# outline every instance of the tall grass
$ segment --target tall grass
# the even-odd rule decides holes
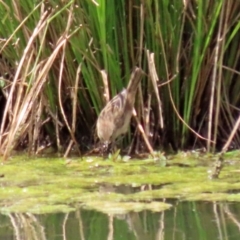
[[[112,1],[100,0],[52,1],[35,3],[34,1],[6,1],[0,3],[0,12],[3,16],[0,25],[1,42],[0,49],[1,122],[0,149],[5,158],[9,155],[12,149],[27,147],[30,152],[39,152],[47,146],[55,146],[60,150],[65,149],[67,154],[73,147],[82,152],[93,148],[96,138],[94,129],[97,115],[108,100],[126,86],[133,66],[138,65],[143,68],[146,74],[139,92],[136,109],[147,138],[153,148],[158,149],[163,146],[175,149],[182,148],[205,147],[209,152],[222,147],[226,141],[239,115],[240,96],[239,91],[239,17],[240,3],[236,1],[166,1],[116,0]],[[140,134],[129,134],[126,143],[138,150],[147,150]],[[240,143],[239,133],[237,131],[230,147],[239,147]]]

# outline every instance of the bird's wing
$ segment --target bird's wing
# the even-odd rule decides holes
[[[109,101],[106,107],[106,111],[112,112],[111,113],[115,116],[117,116],[124,110],[126,102],[126,98],[127,92],[126,89],[123,90],[113,98],[112,98],[110,102]]]

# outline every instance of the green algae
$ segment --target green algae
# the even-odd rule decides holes
[[[89,201],[88,203],[87,201],[85,208],[88,209],[94,209],[98,211],[102,212],[106,214],[126,214],[133,211],[135,212],[139,212],[145,210],[149,210],[153,212],[158,212],[163,211],[168,209],[172,206],[171,205],[163,202],[157,202],[153,201],[149,203],[139,202],[130,202],[132,201],[124,202],[104,201]]]
[[[76,210],[79,206],[113,214],[143,211],[141,210],[162,211],[172,206],[162,200],[167,199],[173,199],[203,201],[240,201],[240,173],[238,169],[240,169],[239,152],[227,153],[224,167],[218,180],[209,180],[208,173],[217,156],[213,155],[206,155],[194,152],[193,154],[189,153],[181,153],[164,158],[158,159],[149,157],[145,160],[130,159],[127,157],[122,158],[117,156],[113,162],[111,158],[105,159],[97,157],[75,158],[66,160],[59,158],[30,158],[26,156],[14,157],[8,162],[2,162],[0,170],[0,211],[4,213],[7,212],[27,212],[36,213],[67,212]]]

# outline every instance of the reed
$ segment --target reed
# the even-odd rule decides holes
[[[128,146],[137,151],[146,151],[146,146],[142,139],[147,139],[154,149],[169,147],[175,150],[180,148],[205,147],[209,151],[214,151],[224,145],[239,115],[240,87],[238,66],[239,58],[239,17],[240,3],[236,1],[184,1],[174,0],[170,3],[166,0],[160,1],[120,0],[108,1],[104,0],[48,1],[41,1],[37,3],[28,0],[19,2],[7,0],[0,2],[0,11],[2,18],[0,25],[1,42],[0,47],[0,86],[1,90],[0,133],[0,151],[7,158],[13,149],[28,147],[29,152],[38,153],[48,146],[56,146],[60,152],[64,148],[66,156],[73,145],[80,152],[93,148],[95,141],[95,125],[97,117],[107,101],[121,91],[127,84],[132,68],[137,65],[146,73],[136,100],[137,117],[144,130],[141,134],[130,131],[121,148]],[[235,133],[231,147],[236,149],[240,144],[239,131]],[[132,123],[135,130],[137,125],[133,119]]]

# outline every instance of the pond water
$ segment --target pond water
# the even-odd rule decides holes
[[[186,202],[170,201],[173,207],[162,212],[155,212],[144,210],[140,212],[130,212],[126,214],[106,214],[92,210],[79,209],[74,212],[66,213],[45,214],[11,213],[0,216],[0,239],[7,240],[17,239],[20,240],[28,240],[32,239],[41,240],[82,240],[89,239],[104,240],[108,239],[123,240],[149,240],[153,239],[170,240],[178,240],[182,239],[189,240],[199,240],[203,239],[212,240],[218,239],[231,240],[240,240],[240,204],[236,203],[221,203],[199,202]]]
[[[211,155],[203,155],[195,152],[193,153],[181,153],[177,155],[165,157],[160,154],[157,158],[149,157],[143,160],[129,159],[128,157],[112,156],[106,159],[95,157],[65,159],[57,158],[30,158],[26,156],[12,157],[8,162],[2,162],[0,170],[0,240],[51,240],[100,239],[147,240],[155,239],[168,240],[192,240],[213,240],[217,239],[231,240],[240,239],[240,152],[227,153],[224,157],[224,167],[219,170],[220,174],[216,180],[208,177],[215,164],[217,156]]]

